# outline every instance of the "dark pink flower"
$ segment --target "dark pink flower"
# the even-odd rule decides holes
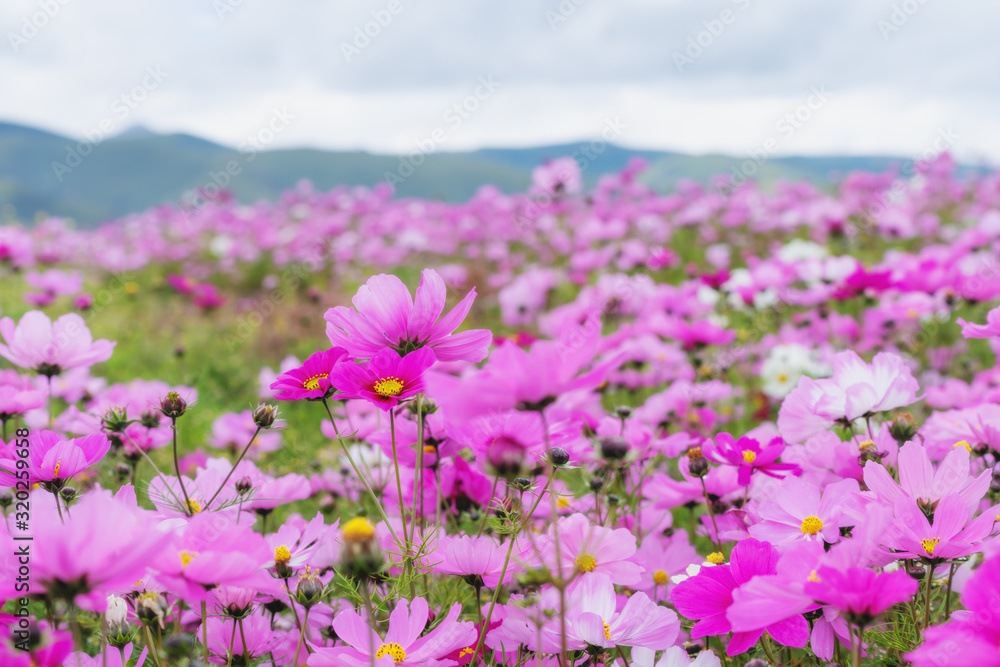
[[[763,448],[757,440],[744,436],[737,441],[730,433],[719,433],[715,438],[715,447],[708,446],[703,449],[706,457],[718,463],[735,466],[738,470],[738,482],[741,487],[749,486],[752,472],[758,471],[768,476],[781,479],[786,474],[801,475],[802,469],[796,464],[775,462],[785,449],[784,441],[779,437],[774,438]]]
[[[274,398],[281,400],[320,399],[330,394],[334,389],[330,382],[329,377],[335,365],[344,360],[347,354],[346,349],[339,347],[333,347],[329,349],[317,352],[311,355],[299,366],[281,374],[270,386],[274,393]]]
[[[331,370],[329,379],[332,385],[344,393],[337,398],[368,400],[387,412],[401,401],[412,397],[424,390],[423,373],[435,363],[434,353],[428,348],[420,348],[402,357],[394,350],[386,348],[375,353],[367,363],[341,363]]]

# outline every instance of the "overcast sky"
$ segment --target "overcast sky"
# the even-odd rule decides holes
[[[432,142],[436,151],[489,146],[529,146],[596,138],[611,120],[618,144],[639,148],[742,154],[765,149],[782,154],[885,154],[913,156],[947,142],[962,159],[1000,164],[1000,3],[989,0],[446,0],[1,0],[0,5],[0,119],[80,136],[143,124],[157,131],[184,131],[235,146],[269,126],[279,129],[268,147],[305,146],[398,153]]]

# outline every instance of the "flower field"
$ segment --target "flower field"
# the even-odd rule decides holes
[[[395,198],[387,186],[316,191],[305,182],[273,202],[237,203],[224,191],[202,193],[196,207],[167,204],[87,230],[58,219],[0,227],[0,602],[0,664],[27,667],[483,665],[681,667],[792,665],[1000,665],[1000,319],[1000,172],[964,177],[944,154],[906,175],[853,173],[826,191],[805,183],[680,182],[671,194],[656,193],[641,183],[641,160],[587,188],[575,161],[563,158],[535,168],[531,189],[510,195],[486,186],[465,203]]]

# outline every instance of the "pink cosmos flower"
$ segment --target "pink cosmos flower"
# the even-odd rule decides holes
[[[805,583],[804,591],[816,600],[830,605],[838,609],[857,625],[865,625],[887,609],[912,597],[919,587],[919,583],[904,571],[880,572],[865,567],[853,567],[841,569],[825,565],[817,570],[815,576]]]
[[[963,318],[958,318],[957,323],[962,326],[962,335],[966,338],[988,338],[1000,336],[1000,306],[989,311],[986,317],[987,323],[984,325],[966,322]]]
[[[383,640],[355,610],[344,610],[334,618],[333,629],[346,646],[331,648],[316,647],[307,664],[311,667],[366,667],[374,662],[377,667],[409,667],[445,665],[444,656],[468,646],[476,640],[478,634],[472,623],[457,621],[462,606],[455,602],[447,615],[431,632],[422,635],[429,617],[429,609],[425,598],[418,597],[410,601],[400,599],[390,616],[388,629]]]
[[[924,632],[922,644],[912,652],[904,656],[914,667],[937,667],[950,664],[975,665],[985,667],[1000,667],[1000,624],[996,623],[997,600],[1000,595],[1000,558],[994,557],[987,560],[976,570],[962,592],[963,611],[954,611],[950,621],[944,624],[927,628]]]
[[[135,663],[131,663],[131,658],[134,651],[134,645],[130,643],[125,645],[124,649],[125,665],[122,661],[122,655],[117,648],[108,645],[104,646],[103,653],[94,657],[82,652],[71,652],[62,663],[63,667],[125,667],[130,664],[134,667],[144,667],[148,653],[148,648],[144,646]]]
[[[31,523],[34,536],[32,552],[32,589],[37,585],[53,596],[73,600],[81,608],[101,612],[107,607],[107,595],[130,590],[135,581],[143,578],[147,567],[173,540],[169,533],[149,529],[153,519],[150,512],[139,509],[135,502],[134,489],[126,484],[113,499],[109,492],[95,491],[86,494],[74,504],[71,513],[61,519],[53,505],[34,495],[31,508],[37,508]]]
[[[208,617],[207,626],[208,645],[210,650],[209,663],[227,666],[231,640],[235,634],[236,639],[232,642],[233,664],[251,665],[255,659],[266,655],[277,647],[280,639],[272,628],[270,619],[266,617],[262,610],[247,615],[242,622],[242,636],[234,618],[214,616]],[[246,642],[246,655],[243,649],[243,638]]]
[[[45,406],[46,402],[46,392],[28,386],[27,388],[11,385],[0,384],[0,421],[7,421],[14,417]]]
[[[681,627],[676,613],[651,601],[644,593],[636,593],[630,596],[622,609],[618,610],[614,586],[606,575],[598,574],[586,577],[574,590],[571,602],[567,604],[567,634],[582,641],[587,645],[608,649],[618,646],[640,646],[656,650],[665,649],[673,644]]]
[[[488,330],[475,330],[453,333],[469,312],[476,294],[473,288],[453,310],[440,319],[446,298],[446,286],[439,274],[432,269],[424,269],[414,300],[402,281],[396,276],[382,274],[372,277],[358,291],[352,301],[354,309],[341,306],[329,309],[324,316],[327,322],[326,332],[333,345],[345,348],[355,358],[368,358],[387,348],[403,355],[425,347],[430,347],[436,360],[481,362],[486,356],[493,334]]]
[[[738,482],[741,487],[749,486],[752,473],[758,471],[768,476],[781,479],[786,474],[800,475],[802,470],[797,464],[777,463],[777,459],[785,449],[784,441],[779,437],[774,438],[764,447],[755,439],[743,435],[737,442],[730,433],[719,433],[715,438],[714,447],[709,444],[703,448],[706,457],[718,463],[735,466],[738,470]]]
[[[911,404],[917,400],[918,383],[900,357],[884,351],[876,354],[871,365],[865,364],[854,351],[844,351],[833,356],[833,377],[816,380],[803,375],[794,390],[787,396],[782,404],[777,421],[779,432],[789,441],[800,442],[839,421],[852,422],[861,417]]]
[[[840,528],[854,525],[855,520],[848,514],[857,503],[855,498],[860,492],[857,480],[847,479],[830,485],[821,493],[817,486],[798,478],[790,477],[783,479],[774,496],[764,501],[759,508],[761,521],[749,527],[750,535],[757,539],[767,541],[778,547],[794,541],[820,538],[828,544],[840,540]]]
[[[636,554],[636,559],[645,569],[640,582],[630,587],[646,593],[656,601],[663,599],[669,599],[670,577],[684,572],[688,566],[702,562],[695,549],[690,543],[686,531],[676,531],[669,539],[653,533],[646,536]]]
[[[730,633],[732,626],[726,615],[728,609],[733,603],[733,591],[758,575],[773,575],[777,572],[778,553],[770,544],[747,538],[737,543],[732,552],[730,563],[714,567],[703,567],[698,575],[681,582],[672,591],[671,598],[678,611],[687,618],[699,621],[692,628],[691,639]],[[732,656],[745,652],[758,640],[765,630],[780,644],[800,648],[805,646],[809,638],[809,625],[801,614],[796,614],[757,630],[735,632],[727,645],[727,655]]]
[[[42,311],[30,311],[25,313],[17,324],[9,317],[0,318],[0,333],[7,344],[0,344],[0,355],[16,365],[50,377],[69,369],[87,366],[108,360],[111,356],[115,343],[103,339],[94,341],[82,317],[75,313],[64,314],[53,323]]]
[[[54,483],[58,487],[64,485],[67,480],[100,460],[109,450],[110,442],[104,434],[97,434],[74,439],[67,439],[54,431],[33,431],[28,437],[28,464],[27,473],[31,484],[42,483]],[[0,460],[0,486],[14,486],[17,479],[23,479],[14,459]]]
[[[330,374],[330,382],[344,393],[337,398],[368,400],[385,411],[392,409],[401,401],[412,397],[424,390],[423,373],[435,363],[434,353],[430,349],[420,348],[402,357],[393,349],[385,348],[375,353],[367,363],[342,363],[333,368]]]
[[[636,538],[626,529],[613,529],[592,525],[587,517],[581,514],[575,514],[559,519],[549,530],[545,537],[537,540],[537,547],[532,558],[552,572],[561,571],[566,578],[577,572],[584,576],[576,578],[577,583],[585,579],[587,574],[596,572],[608,576],[613,584],[630,586],[640,581],[642,566],[631,560],[636,551]],[[554,545],[555,531],[559,533],[561,562],[556,563]]]
[[[693,660],[686,650],[678,646],[672,646],[665,651],[659,660],[654,663],[655,657],[655,651],[641,647],[632,648],[632,657],[631,664],[635,667],[721,667],[721,659],[710,650],[702,650]]]
[[[942,498],[955,493],[961,498],[970,512],[974,511],[989,489],[992,477],[991,471],[987,470],[976,477],[970,479],[970,453],[966,446],[954,446],[935,470],[923,445],[909,441],[901,448],[898,455],[899,483],[894,480],[884,466],[872,461],[867,462],[864,469],[864,479],[867,486],[881,499],[892,504],[905,497],[915,499],[919,505],[928,509],[934,509]]]
[[[883,543],[900,552],[897,557],[922,559],[926,562],[933,563],[969,555],[979,550],[981,541],[991,534],[995,521],[996,510],[991,510],[970,521],[971,514],[964,500],[955,493],[941,499],[934,510],[932,524],[913,498],[904,497],[897,500],[894,507],[895,520],[888,528]]]
[[[281,400],[320,399],[330,395],[334,389],[329,380],[329,376],[336,364],[344,360],[347,354],[345,349],[338,347],[333,347],[327,350],[319,351],[311,355],[298,367],[284,372],[270,385],[270,389],[274,391],[274,398]]]
[[[499,583],[499,575],[505,559],[506,549],[500,547],[491,537],[473,537],[462,535],[449,538],[439,548],[437,555],[442,561],[434,568],[438,573],[457,575],[469,578],[479,577],[487,588],[495,588]],[[508,567],[503,583],[509,582],[516,568]]]
[[[245,410],[239,413],[225,413],[216,418],[212,424],[211,433],[208,444],[215,448],[224,449],[234,454],[238,454],[246,446],[257,430],[251,410]],[[279,420],[271,429],[263,430],[256,434],[254,441],[247,454],[251,458],[257,458],[261,453],[272,452],[280,449],[282,436],[281,432],[277,428],[281,425]]]

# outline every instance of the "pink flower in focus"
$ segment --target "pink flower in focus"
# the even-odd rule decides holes
[[[788,473],[799,475],[803,472],[797,464],[775,462],[785,449],[784,441],[779,437],[774,438],[764,447],[755,439],[743,435],[737,442],[730,433],[719,433],[715,438],[715,446],[708,445],[703,448],[706,457],[718,463],[736,466],[738,470],[738,482],[741,487],[749,486],[753,471],[757,471],[774,478],[781,478]]]
[[[577,571],[582,575],[576,578],[576,586],[591,573],[605,574],[614,584],[628,586],[639,583],[643,567],[632,560],[636,550],[636,538],[626,529],[613,529],[592,525],[589,519],[582,514],[573,514],[568,517],[560,518],[543,539],[536,539],[537,547],[533,555],[539,564],[554,572],[563,572],[562,577],[570,577]],[[561,560],[557,563],[555,559],[554,531],[558,531]]]
[[[28,438],[28,464],[27,473],[31,484],[42,483],[52,483],[57,490],[73,476],[97,462],[107,453],[110,447],[110,442],[104,434],[96,434],[74,439],[67,439],[54,431],[33,431]],[[15,459],[0,460],[0,486],[15,486],[16,479],[21,479]]]
[[[284,372],[270,385],[270,389],[274,391],[274,398],[281,400],[297,400],[302,399],[317,400],[330,395],[334,389],[329,380],[329,376],[336,364],[344,360],[347,354],[345,349],[338,347],[334,347],[327,350],[319,351],[311,355],[298,367]]]
[[[108,360],[111,356],[115,343],[103,339],[94,341],[82,317],[75,313],[64,314],[53,323],[42,311],[30,311],[25,313],[17,324],[9,316],[0,320],[0,333],[7,344],[0,344],[0,355],[16,365],[50,377],[69,369],[87,366]]]
[[[481,362],[486,356],[492,337],[490,330],[472,330],[459,333],[453,333],[468,314],[477,293],[472,289],[461,302],[445,316],[440,318],[446,299],[446,287],[441,277],[432,269],[424,269],[414,300],[399,277],[383,274],[372,277],[358,291],[352,301],[354,309],[341,306],[329,309],[324,317],[328,323],[326,332],[333,345],[345,348],[355,358],[368,358],[388,348],[403,356],[425,347],[431,348],[437,360]]]
[[[893,504],[906,497],[916,500],[918,504],[929,509],[935,508],[940,500],[946,496],[956,494],[962,499],[970,512],[974,511],[991,486],[992,472],[988,469],[975,478],[970,477],[970,451],[964,446],[958,445],[953,448],[935,470],[923,445],[909,441],[899,450],[898,457],[899,484],[895,481],[883,465],[872,461],[867,462],[864,469],[864,482],[880,499]]]
[[[420,348],[402,357],[393,349],[383,349],[375,353],[367,363],[339,363],[330,373],[330,383],[344,393],[337,398],[368,400],[383,410],[387,411],[393,408],[401,401],[411,398],[424,390],[423,373],[435,363],[434,353],[429,348]]]
[[[567,634],[577,637],[587,645],[611,649],[617,646],[640,646],[656,650],[666,649],[674,643],[680,628],[680,623],[674,611],[655,604],[643,593],[636,593],[630,596],[622,609],[617,610],[617,597],[614,586],[606,575],[596,574],[584,578],[575,589],[567,608]]]
[[[826,487],[821,496],[820,489],[812,483],[794,477],[783,479],[774,496],[764,501],[759,508],[761,521],[749,527],[750,535],[757,539],[767,541],[776,546],[781,546],[794,541],[820,539],[827,543],[837,542],[840,538],[840,528],[854,525],[854,519],[844,515],[856,505],[855,497],[860,493],[858,482],[852,479],[842,480]]]
[[[438,556],[442,560],[434,569],[439,573],[456,575],[468,578],[481,578],[482,584],[489,588],[495,588],[499,582],[499,575],[505,559],[506,548],[501,548],[491,537],[473,537],[462,535],[449,538],[439,548]],[[504,582],[509,582],[516,568],[508,567]]]

